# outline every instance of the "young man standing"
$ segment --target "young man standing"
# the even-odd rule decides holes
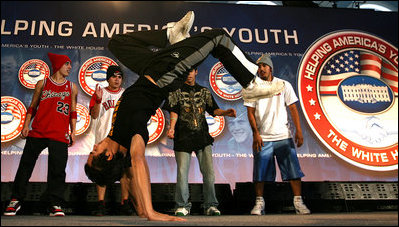
[[[93,119],[91,129],[95,139],[95,145],[107,136],[112,124],[112,116],[117,102],[124,91],[122,87],[123,77],[123,73],[120,67],[115,65],[108,66],[106,79],[109,85],[105,88],[101,88],[98,83],[96,86],[95,92],[92,97],[89,104],[90,114]],[[121,201],[120,214],[127,215],[131,215],[133,212],[129,205],[129,195],[126,182],[123,177],[120,181],[121,189]],[[96,184],[98,199],[98,207],[94,214],[97,216],[102,216],[106,214],[105,199],[106,185],[102,185]]]
[[[198,85],[195,81],[198,70],[193,68],[190,72],[184,84],[177,90],[169,94],[168,103],[166,108],[170,111],[170,128],[168,131],[168,137],[174,140],[174,148],[177,165],[177,179],[175,195],[176,208],[175,215],[180,216],[185,216],[190,213],[191,205],[188,201],[189,197],[188,176],[190,165],[192,151],[194,151],[198,160],[203,179],[204,207],[204,213],[209,216],[217,216],[221,214],[217,207],[219,203],[216,197],[214,182],[215,178],[213,166],[212,151],[212,144],[214,140],[210,135],[205,115],[205,111],[214,116],[223,116],[236,117],[235,109],[221,110],[213,98],[210,91],[204,87]]]
[[[26,138],[26,142],[17,172],[15,178],[12,190],[11,200],[3,215],[14,216],[21,207],[21,203],[26,195],[26,189],[37,159],[41,152],[48,147],[48,178],[46,195],[50,205],[49,210],[50,216],[66,216],[60,206],[64,199],[64,192],[66,187],[65,180],[66,175],[65,171],[68,155],[68,145],[72,146],[75,140],[77,114],[76,109],[78,88],[74,83],[66,80],[71,70],[71,61],[68,56],[48,53],[48,56],[51,62],[53,73],[50,77],[44,79],[37,82],[30,106],[28,109],[21,137]],[[33,118],[32,130],[29,130],[29,124]],[[72,133],[69,136],[69,125]]]
[[[253,148],[254,156],[253,179],[255,183],[256,203],[250,214],[256,215],[260,215],[264,214],[264,208],[265,204],[263,199],[264,181],[275,181],[276,171],[274,155],[276,157],[281,173],[283,181],[289,181],[294,195],[294,206],[297,214],[310,214],[310,211],[302,201],[301,192],[301,179],[304,175],[301,170],[294,144],[288,125],[288,118],[286,106],[288,106],[294,123],[296,128],[295,141],[299,148],[303,143],[303,138],[297,109],[295,104],[298,100],[290,83],[281,79],[277,78],[272,75],[273,69],[273,65],[269,55],[263,55],[257,60],[259,77],[267,83],[275,81],[281,81],[285,83],[285,87],[282,92],[269,98],[264,98],[253,101],[244,101],[244,105],[247,106],[248,117],[253,133]]]

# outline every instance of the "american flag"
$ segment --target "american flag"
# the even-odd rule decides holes
[[[1,112],[7,112],[11,113],[14,117],[15,118],[19,120],[20,118],[21,120],[21,114],[17,107],[13,105],[11,105],[8,103],[2,103],[1,106]]]
[[[396,96],[398,96],[398,70],[388,63],[383,60],[379,57],[370,53],[361,51],[351,50],[336,55],[327,62],[322,71],[322,75],[320,81],[320,95],[337,95],[338,84],[344,79],[350,76],[361,74],[371,76],[380,79],[390,86]]]
[[[86,76],[91,76],[93,72],[100,70],[106,72],[109,66],[109,65],[105,63],[104,63],[99,62],[95,63],[89,66],[86,72]]]
[[[27,66],[26,69],[28,71],[35,69],[40,71],[40,74],[45,74],[45,68],[40,64],[31,64]]]

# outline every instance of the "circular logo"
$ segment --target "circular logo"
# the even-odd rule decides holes
[[[36,84],[38,81],[48,77],[50,73],[50,70],[47,64],[43,61],[39,59],[33,59],[26,61],[20,68],[18,73],[18,77],[21,84],[25,87],[29,89],[34,89]]]
[[[307,121],[318,138],[329,150],[342,159],[351,164],[364,169],[379,171],[388,171],[398,169],[398,103],[398,49],[384,40],[373,35],[364,32],[343,30],[330,33],[322,37],[313,43],[305,53],[301,61],[298,72],[298,89],[301,106]]]
[[[96,84],[99,83],[103,87],[107,87],[108,83],[106,80],[106,74],[107,70],[110,65],[117,65],[117,63],[111,59],[107,57],[102,56],[98,56],[89,59],[82,65],[79,71],[79,83],[81,87],[88,95],[92,96],[94,93]]]
[[[26,116],[26,112],[27,112],[26,108],[22,102],[16,98],[9,96],[2,96],[1,99],[1,142],[7,142],[12,140],[16,138],[22,131]]]
[[[77,114],[76,129],[76,135],[79,135],[84,133],[88,128],[90,124],[91,119],[88,108],[81,104],[77,103],[76,110]],[[71,133],[70,129],[69,132],[70,133]]]
[[[377,78],[365,75],[361,75],[357,76],[351,76],[342,80],[338,87],[337,91],[339,99],[349,108],[355,111],[366,114],[375,114],[389,109],[394,103],[394,94],[390,87],[381,80],[377,79]]]
[[[155,115],[151,116],[150,120],[147,123],[147,127],[149,134],[149,139],[148,144],[149,144],[157,140],[161,135],[164,129],[165,125],[165,120],[164,115],[161,109],[159,108],[158,108]]]
[[[242,87],[227,70],[226,70],[221,62],[218,62],[212,67],[209,75],[209,79],[210,85],[212,89],[217,95],[223,99],[232,101],[240,99],[242,95],[241,94]]]
[[[217,116],[213,117],[206,112],[205,113],[206,120],[209,128],[209,134],[214,138],[221,134],[224,128],[225,124],[225,120],[223,116]]]

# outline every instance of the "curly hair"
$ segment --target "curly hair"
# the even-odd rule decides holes
[[[96,157],[93,158],[92,164],[90,167],[86,162],[85,167],[85,172],[87,176],[90,180],[98,185],[102,186],[109,185],[121,179],[124,169],[124,158],[122,154],[118,153],[114,155],[113,159],[109,161],[107,160],[108,156],[106,157],[105,152]]]

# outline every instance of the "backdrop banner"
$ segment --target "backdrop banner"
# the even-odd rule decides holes
[[[119,62],[107,48],[108,40],[112,35],[135,31],[163,29],[168,22],[179,20],[190,9],[196,13],[191,35],[214,28],[223,28],[254,61],[264,53],[270,54],[274,65],[274,76],[288,81],[292,84],[299,99],[297,103],[305,143],[297,149],[298,157],[305,176],[302,181],[397,181],[398,151],[398,13],[348,9],[314,8],[175,2],[95,1],[64,2],[38,1],[22,2],[1,1],[1,182],[13,181],[25,143],[19,136],[37,81],[51,75],[51,64],[47,56],[47,52],[68,55],[72,61],[72,69],[68,79],[79,86],[78,100],[79,106],[77,127],[79,131],[76,144],[69,148],[66,182],[90,182],[84,172],[84,165],[94,142],[88,111],[89,102],[97,82],[106,87],[105,70],[111,65],[120,65],[125,74],[123,87],[127,88],[137,80],[138,76]],[[197,83],[209,89],[221,109],[236,108],[238,118],[206,116],[210,132],[214,138],[213,153],[216,183],[229,183],[233,189],[236,182],[252,182],[253,155],[252,150],[252,133],[241,95],[242,88],[216,58],[209,56],[198,68]],[[151,141],[145,149],[152,183],[176,183],[176,163],[173,150],[173,141],[165,136],[169,125],[169,112],[161,109],[147,122]],[[47,180],[47,162],[48,152],[46,148],[39,157],[30,181],[43,182]],[[198,163],[193,152],[189,178],[189,183],[203,183]],[[295,128],[290,118],[290,127],[295,134]],[[276,180],[281,181],[279,171]]]

